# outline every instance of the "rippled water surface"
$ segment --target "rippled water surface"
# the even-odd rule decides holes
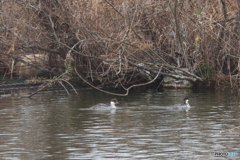
[[[0,99],[0,158],[6,160],[62,160],[119,159],[128,159],[126,160],[138,159],[219,159],[219,157],[213,157],[210,152],[235,152],[240,154],[240,103],[237,95],[229,92],[216,92],[204,91],[200,92],[189,90],[165,90],[162,92],[151,91],[141,92],[131,92],[130,96],[122,97],[118,97],[109,95],[96,91],[79,91],[79,97],[72,92],[71,96],[67,96],[64,91],[56,91],[52,92],[48,91],[37,94],[33,98],[5,97]],[[110,101],[111,98],[117,98],[120,103],[117,109],[113,110],[92,110],[87,108],[97,103]],[[180,103],[185,95],[190,98],[191,109],[187,111],[169,109],[169,106],[176,103]],[[240,159],[240,155],[236,156],[228,156],[227,159]]]

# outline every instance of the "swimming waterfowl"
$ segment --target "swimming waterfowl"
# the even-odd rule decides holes
[[[189,102],[188,104],[189,100],[188,97],[185,97],[183,100],[184,103],[180,104],[175,104],[170,107],[181,109],[189,109],[190,107]]]
[[[118,103],[117,99],[113,98],[115,99],[111,99],[110,102],[111,103],[99,103],[89,108],[94,109],[115,109],[116,107],[115,103],[116,104],[118,104]]]

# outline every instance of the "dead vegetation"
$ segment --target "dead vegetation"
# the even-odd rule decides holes
[[[204,1],[200,0],[195,0],[181,1],[177,0],[171,1],[166,0],[158,1],[150,0],[144,1],[140,0],[121,0],[117,1],[109,0],[92,0],[88,1],[70,0],[33,0],[29,1],[23,0],[1,0],[0,46],[1,50],[0,57],[2,67],[8,69],[3,71],[8,74],[14,73],[14,65],[16,58],[20,58],[28,54],[49,54],[51,58],[49,59],[50,63],[42,68],[46,71],[52,72],[55,67],[60,73],[68,73],[68,76],[72,78],[78,76],[74,69],[75,67],[83,79],[96,85],[113,85],[116,87],[123,87],[136,84],[150,82],[158,73],[160,69],[159,77],[164,76],[169,76],[180,79],[187,79],[193,81],[207,81],[210,83],[214,80],[219,85],[225,85],[233,87],[239,87],[240,83],[240,62],[239,47],[240,43],[239,34],[240,4],[239,0]],[[66,60],[64,64],[53,60],[58,56]],[[58,69],[63,67],[65,71]],[[181,69],[188,68],[188,71]]]

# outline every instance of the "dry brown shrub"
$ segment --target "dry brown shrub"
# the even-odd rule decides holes
[[[236,30],[236,13],[238,9],[235,0],[213,1],[192,0],[190,1],[173,1],[163,0],[159,1],[151,0],[144,1],[134,0],[135,1],[125,0],[116,1],[110,0],[92,0],[88,1],[70,0],[49,0],[15,1],[6,0],[2,2],[3,15],[0,17],[3,22],[1,27],[5,29],[2,33],[0,46],[7,54],[9,49],[14,43],[14,51],[10,54],[19,53],[23,53],[27,51],[48,53],[57,54],[64,58],[71,47],[78,43],[78,44],[73,50],[74,64],[80,72],[82,74],[91,81],[98,81],[105,84],[120,84],[139,83],[142,79],[140,78],[148,79],[148,75],[143,70],[156,74],[159,68],[163,66],[161,75],[176,76],[178,68],[189,68],[189,73],[183,72],[177,77],[192,80],[197,80],[204,77],[202,69],[200,66],[204,65],[212,69],[212,74],[224,74],[229,76],[239,74],[239,30]],[[9,37],[5,34],[11,33]]]

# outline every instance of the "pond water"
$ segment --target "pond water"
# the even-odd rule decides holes
[[[124,159],[125,160],[143,159],[219,159],[217,155],[222,156],[228,154],[228,156],[221,159],[240,159],[240,103],[238,95],[234,94],[229,91],[216,92],[187,90],[182,89],[180,90],[165,90],[161,92],[153,91],[132,91],[127,97],[118,97],[106,94],[96,91],[83,91],[79,90],[79,96],[75,95],[73,91],[69,97],[64,91],[46,91],[39,93],[31,98],[5,97],[0,99],[0,157],[4,160],[78,160]],[[117,98],[120,103],[117,109],[107,110],[92,110],[87,108],[99,102],[107,102],[112,98]],[[188,111],[168,109],[170,105],[182,102],[182,98],[188,96],[191,107]]]

